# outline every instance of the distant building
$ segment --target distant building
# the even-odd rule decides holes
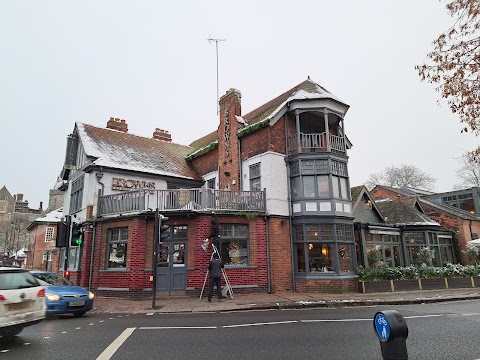
[[[29,235],[27,254],[26,267],[30,269],[39,270],[45,270],[50,271],[59,269],[60,264],[60,251],[55,247],[56,241],[58,223],[63,220],[63,215],[62,208],[48,213],[43,217],[36,218],[27,228]]]

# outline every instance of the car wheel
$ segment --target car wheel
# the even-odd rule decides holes
[[[72,314],[75,316],[73,317],[81,317],[87,312],[80,312]]]
[[[13,327],[2,330],[2,331],[0,334],[3,338],[8,340],[9,341],[13,340],[15,336],[19,334],[23,329],[23,327],[19,326],[15,327]]]

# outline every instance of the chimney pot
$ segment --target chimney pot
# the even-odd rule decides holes
[[[123,119],[122,118],[121,123],[125,123],[126,121],[127,120]]]
[[[121,120],[118,118],[113,119],[117,122],[119,122]]]

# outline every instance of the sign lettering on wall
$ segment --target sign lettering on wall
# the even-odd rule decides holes
[[[138,180],[125,179],[121,178],[114,178],[116,177],[112,178],[112,187],[111,185],[112,190],[121,190],[125,191],[134,190],[138,190],[142,188],[144,189],[151,190],[155,190],[155,182],[150,182]]]
[[[64,167],[65,169],[74,170],[78,167],[76,167],[78,143],[78,138],[72,134],[68,136],[67,141],[67,145],[65,161]]]

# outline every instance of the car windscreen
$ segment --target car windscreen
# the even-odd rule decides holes
[[[33,276],[33,275],[26,271],[0,271],[0,290],[8,290],[26,288],[35,287],[40,286],[39,282]]]
[[[49,284],[50,285],[69,285],[67,286],[74,285],[66,279],[59,275],[54,273],[33,273],[33,274],[36,278],[45,282]]]

